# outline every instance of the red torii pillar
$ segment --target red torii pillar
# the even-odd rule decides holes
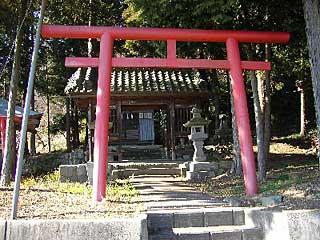
[[[0,116],[0,125],[1,141],[2,159],[4,162],[4,156],[6,141],[6,132],[7,120],[7,116]],[[14,123],[18,124],[19,123],[21,122],[21,117],[17,116],[14,116]],[[14,140],[14,149],[16,145]],[[15,168],[14,170],[13,168],[13,176],[14,174]]]
[[[239,42],[252,43],[285,43],[289,41],[289,33],[279,32],[235,31],[209,30],[173,29],[143,28],[101,27],[45,25],[42,29],[42,33],[43,37],[67,38],[80,38],[84,39],[93,38],[100,38],[100,53],[99,58],[66,58],[66,67],[99,67],[97,98],[94,155],[94,165],[93,196],[95,200],[100,201],[105,197],[106,191],[106,173],[108,145],[108,129],[110,98],[110,87],[112,67],[139,67],[172,68],[229,69],[230,71],[235,107],[243,169],[245,186],[247,195],[251,195],[256,194],[258,190],[255,165],[247,103],[243,74],[243,70],[271,70],[271,64],[266,62],[246,61],[241,61],[239,47]],[[163,40],[167,41],[167,58],[162,59],[152,58],[112,58],[113,42],[115,39],[130,40]],[[176,59],[176,41],[209,42],[225,42],[227,49],[227,60],[189,59]]]
[[[0,117],[0,125],[1,137],[2,153],[2,159],[4,162],[4,153],[5,149],[6,137],[6,123],[7,117],[1,116]]]

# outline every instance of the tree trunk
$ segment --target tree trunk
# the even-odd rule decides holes
[[[214,112],[214,117],[215,129],[218,129],[219,127],[220,121],[219,117],[220,111],[220,98],[219,83],[217,70],[213,69],[215,70],[210,71],[210,80],[211,78],[210,84],[210,88],[211,96],[213,99],[215,111]]]
[[[31,134],[30,139],[30,151],[31,155],[36,155],[36,142],[35,144],[36,140],[35,142],[36,137],[35,132],[34,130]],[[33,92],[31,102],[31,109],[34,110],[35,110],[35,104],[34,89]]]
[[[270,71],[266,71],[265,74],[265,84],[264,113],[264,151],[265,161],[268,161],[269,157],[270,146],[271,130],[271,88]],[[265,44],[266,61],[270,61],[271,57],[271,48],[270,44]]]
[[[15,129],[14,125],[15,107],[17,92],[17,87],[19,80],[20,62],[22,33],[18,28],[15,41],[14,59],[11,77],[10,84],[10,89],[8,107],[7,117],[6,134],[6,140],[4,156],[1,173],[0,185],[4,186],[10,183],[10,169],[14,160],[15,154],[15,146],[13,138]]]
[[[239,139],[238,134],[238,129],[237,125],[235,111],[234,106],[234,102],[231,85],[230,83],[230,99],[231,107],[232,123],[233,143],[233,163],[230,172],[233,174],[237,175],[241,175],[242,173],[242,167],[241,156]]]
[[[48,151],[50,154],[51,150],[51,141],[50,126],[50,118],[51,120],[50,113],[50,97],[48,93],[47,94],[47,133],[48,147]]]
[[[218,75],[217,70],[213,69],[211,72],[210,70],[208,75],[208,71],[200,70],[199,71],[200,77],[203,79],[210,80],[206,83],[208,84],[209,98],[212,99],[214,107],[213,118],[214,116],[214,130],[219,128],[220,121],[219,117],[220,111],[220,95]],[[202,58],[204,58],[203,54],[201,57]]]
[[[309,49],[309,53],[311,68],[312,83],[313,87],[316,115],[318,138],[318,144],[319,146],[320,130],[320,4],[319,0],[302,0],[304,7],[304,15],[306,23],[306,30],[308,42]],[[320,163],[320,155],[318,150],[318,157]]]
[[[249,71],[249,76],[251,83],[253,95],[254,105],[255,118],[256,132],[257,146],[258,150],[257,153],[258,167],[259,173],[258,177],[260,181],[264,181],[266,177],[265,159],[264,152],[265,152],[264,147],[264,123],[261,104],[260,100],[263,98],[259,97],[259,91],[261,94],[261,83],[259,83],[259,90],[258,87],[258,79],[255,72],[253,71]],[[253,60],[252,48],[249,45],[248,52],[248,58],[249,60]]]

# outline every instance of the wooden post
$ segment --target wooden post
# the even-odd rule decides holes
[[[74,113],[73,126],[73,131],[74,129],[73,133],[74,147],[77,148],[78,148],[80,144],[79,135],[79,125],[78,123],[79,119],[78,112],[78,108],[74,100],[73,102]]]
[[[88,111],[88,142],[88,152],[89,162],[92,162],[93,160],[93,152],[92,135],[93,137],[92,128],[92,100],[93,99],[89,98]]]
[[[67,152],[71,152],[71,143],[70,139],[71,135],[70,130],[70,99],[68,96],[66,99],[66,138],[67,148]]]
[[[122,161],[122,114],[121,101],[120,99],[117,103],[117,114],[118,130],[119,135],[118,144],[118,150],[117,148],[118,154],[117,152],[118,156],[118,161]]]
[[[173,99],[170,102],[169,106],[169,110],[170,126],[170,132],[171,152],[172,160],[176,160],[176,156],[175,141],[176,134],[175,133],[175,103]]]

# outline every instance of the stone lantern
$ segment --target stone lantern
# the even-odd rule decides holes
[[[186,173],[186,181],[196,182],[203,181],[207,177],[214,176],[217,169],[216,163],[206,162],[206,157],[203,150],[203,146],[204,142],[209,136],[205,133],[205,128],[211,121],[205,119],[201,117],[201,110],[195,107],[194,107],[191,112],[193,116],[191,120],[184,124],[184,127],[191,127],[191,133],[192,134],[188,135],[189,139],[193,141],[194,150],[193,161],[187,166],[188,170]]]
[[[193,141],[194,150],[193,161],[197,162],[201,162],[206,161],[206,157],[203,151],[203,148],[204,140],[206,140],[208,136],[205,132],[205,126],[206,126],[212,121],[208,120],[205,120],[205,119],[201,117],[201,110],[195,107],[194,107],[191,112],[193,115],[192,119],[183,125],[185,127],[190,127],[191,129],[191,133],[192,134],[188,135],[189,139]]]

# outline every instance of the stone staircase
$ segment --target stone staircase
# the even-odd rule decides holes
[[[153,176],[135,176],[129,179],[140,194],[140,199],[144,206],[147,215],[148,231],[148,239],[151,240],[264,240],[263,231],[246,223],[244,208],[234,208],[230,207],[220,199],[198,191],[193,187],[187,184],[179,177],[162,176],[157,175]]]
[[[133,161],[134,160],[146,160],[144,159],[153,160],[164,160],[169,158],[170,157],[163,147],[160,145],[123,145],[121,151],[122,149],[122,158],[125,160]]]
[[[251,227],[245,225],[245,215],[242,209],[225,208],[219,207],[217,208],[208,208],[186,209],[170,209],[151,211],[153,210],[147,212],[148,218],[148,224],[149,240],[226,240],[262,240],[263,238],[262,232],[260,229]]]
[[[162,176],[181,176],[181,171],[179,167],[179,162],[166,162],[162,161],[156,162],[155,161],[151,162],[144,162],[140,161],[142,162],[121,163],[117,164],[112,163],[112,178],[113,180],[118,179],[124,179],[136,176],[155,176],[153,175]]]

